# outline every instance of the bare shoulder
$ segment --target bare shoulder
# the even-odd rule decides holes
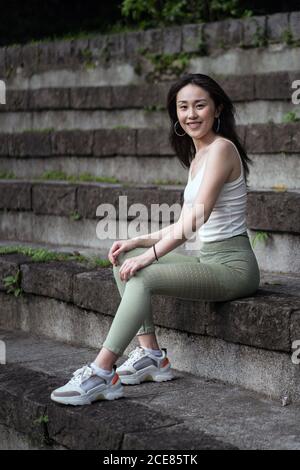
[[[209,151],[210,156],[210,160],[222,164],[229,165],[233,168],[235,166],[237,157],[237,151],[233,143],[230,141],[221,138],[213,142]]]
[[[235,145],[231,141],[223,139],[224,138],[219,138],[215,141],[214,141],[211,147],[211,151],[220,153],[223,155],[235,155],[236,153]]]

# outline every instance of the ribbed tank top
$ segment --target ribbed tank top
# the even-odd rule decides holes
[[[235,144],[229,139],[221,138],[232,143],[238,154],[241,166],[241,175],[234,181],[224,184],[208,220],[199,229],[197,235],[201,242],[206,242],[222,240],[228,238],[247,232],[246,219],[247,194],[246,183],[244,177],[244,170],[241,158],[238,150]],[[190,207],[192,207],[203,177],[207,160],[207,155],[200,169],[192,180],[190,167],[188,182],[184,191],[184,202]]]

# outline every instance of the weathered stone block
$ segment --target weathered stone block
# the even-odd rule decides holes
[[[63,108],[68,109],[70,105],[69,100],[69,88],[43,88],[41,89],[34,89],[29,92],[29,109],[37,110],[38,109],[59,109]]]
[[[267,32],[266,31],[266,16],[254,16],[247,18],[243,19],[242,25],[243,29],[243,37],[242,41],[244,46],[253,46],[257,47],[261,41],[265,40]]]
[[[51,151],[51,132],[37,131],[33,131],[13,134],[8,135],[8,151],[10,156],[17,157],[27,157],[25,156],[35,157],[50,156],[52,152]]]
[[[204,25],[205,24],[202,23],[198,24],[187,24],[182,26],[182,51],[185,52],[195,52],[199,50],[199,44],[202,38],[202,33]]]
[[[36,44],[27,44],[23,46],[23,57],[24,69],[26,76],[31,76],[37,72],[38,71],[39,57],[39,47],[38,43],[34,43]]]
[[[272,125],[270,124],[262,125],[258,124],[255,124],[247,126],[245,140],[246,138],[246,147],[248,152],[255,153],[273,153],[272,130]]]
[[[9,134],[4,133],[0,133],[0,156],[4,156],[7,157],[9,152],[8,147]]]
[[[290,351],[290,341],[289,332],[290,316],[292,308],[292,302],[287,299],[269,296],[261,298],[257,296],[245,299],[238,299],[229,303],[215,303],[213,310],[208,318],[207,333],[208,335],[217,337],[231,342],[238,343],[271,350]]]
[[[76,129],[77,130],[66,130],[54,132],[52,134],[52,154],[55,155],[92,155],[93,137],[93,132]]]
[[[275,13],[277,14],[268,15],[267,18],[267,32],[268,40],[274,42],[281,42],[283,39],[283,33],[289,29],[288,14],[289,13]]]
[[[163,43],[163,31],[160,27],[156,29],[149,29],[144,31],[141,40],[141,47],[145,49],[147,49],[148,52],[153,53],[162,53]]]
[[[35,214],[42,214],[63,215],[68,216],[76,210],[76,185],[72,185],[67,183],[50,182],[46,184],[39,184],[33,185],[32,192],[32,209]]]
[[[70,105],[71,109],[110,109],[112,106],[112,96],[111,98],[112,91],[111,87],[107,86],[101,87],[78,87],[70,89]]]
[[[77,203],[78,211],[82,217],[91,219],[95,219],[101,216],[96,216],[96,212],[97,208],[100,204],[111,204],[117,208],[118,206],[118,199],[121,194],[122,196],[122,189],[121,185],[110,185],[105,186],[105,184],[100,184],[86,185],[79,185],[77,192]]]
[[[137,129],[137,155],[173,155],[173,150],[172,150],[168,141],[168,137],[167,130],[163,132],[161,129]]]
[[[112,99],[111,106],[113,109],[134,108],[142,108],[146,106],[151,106],[157,104],[157,87],[151,86],[143,86],[130,85],[126,86],[118,86],[112,87],[111,91],[111,95]]]
[[[6,110],[19,111],[23,111],[27,110],[28,106],[28,98],[29,94],[28,90],[18,90],[8,89],[6,92],[6,105],[1,105],[1,111]]]
[[[259,230],[294,233],[300,233],[299,205],[300,197],[297,192],[253,191],[252,191],[248,194],[247,213],[247,222],[251,229]]]
[[[174,26],[172,27],[167,27],[163,29],[163,53],[166,54],[174,54],[179,53],[181,52],[182,44],[182,28],[179,26]]]
[[[94,131],[94,139],[93,154],[94,156],[111,155],[135,155],[136,151],[136,129],[121,129],[115,128],[117,129],[100,129]]]
[[[73,302],[78,306],[108,315],[114,316],[121,299],[116,285],[114,280],[113,273],[111,268],[100,268],[93,271],[81,273],[74,276],[73,285]]]
[[[217,80],[220,85],[224,88],[224,90],[230,97],[234,101],[250,101],[254,99],[254,75],[248,75],[241,77],[237,77],[232,75],[230,76],[224,76],[219,80]]]
[[[128,60],[129,62],[134,59],[138,57],[141,53],[141,49],[145,48],[144,47],[143,42],[143,31],[134,31],[132,32],[128,32],[125,37],[125,54],[124,61]]]
[[[16,275],[20,268],[20,265],[24,263],[31,263],[31,257],[18,253],[14,253],[10,254],[0,254],[0,290],[5,291],[7,290],[4,283],[4,278],[8,276],[16,276]]]
[[[290,27],[293,37],[294,40],[299,40],[300,38],[300,11],[295,11],[290,14],[289,21]]]
[[[255,99],[280,100],[285,100],[291,98],[291,86],[287,72],[270,72],[266,75],[255,75]]]
[[[6,181],[0,181],[0,209],[17,210],[31,210],[31,183],[19,182],[10,180]]]
[[[73,298],[73,276],[81,272],[87,271],[88,267],[80,263],[72,261],[52,261],[48,262],[42,263],[21,264],[22,278],[21,286],[25,292],[54,298],[63,300],[67,302],[71,302]]]

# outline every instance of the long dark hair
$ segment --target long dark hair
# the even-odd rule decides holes
[[[241,143],[236,131],[235,114],[235,108],[232,102],[228,96],[218,83],[209,76],[202,74],[184,74],[170,87],[167,97],[167,107],[171,122],[169,137],[170,144],[184,168],[189,168],[192,161],[195,155],[196,151],[192,138],[187,133],[181,137],[177,135],[174,130],[174,124],[178,121],[176,104],[176,96],[180,89],[189,84],[197,85],[207,91],[214,102],[217,109],[222,103],[223,106],[220,115],[220,123],[218,132],[216,131],[217,125],[217,120],[213,126],[214,132],[230,140],[236,145],[241,157],[244,169],[246,186],[248,187],[247,178],[249,171],[248,163],[253,164],[252,160],[248,157],[246,151]],[[183,130],[178,122],[175,129],[179,134],[184,134],[184,128]]]

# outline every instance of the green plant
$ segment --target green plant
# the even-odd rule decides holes
[[[98,258],[94,258],[94,262],[96,266],[97,265],[101,267],[107,267],[111,266],[111,262],[110,261],[105,259],[105,260]]]
[[[35,420],[34,421],[33,423],[36,424],[48,423],[49,422],[49,418],[48,415],[43,415],[41,416]]]
[[[283,115],[283,122],[287,123],[290,122],[296,122],[300,121],[300,118],[295,115],[297,114],[293,111],[289,112],[288,112]]]
[[[251,240],[252,247],[254,248],[256,243],[259,242],[266,242],[269,236],[270,235],[266,232],[262,231],[258,231],[255,235]]]
[[[281,37],[282,41],[288,45],[293,45],[294,43],[294,39],[293,34],[290,28],[287,28],[282,32]]]
[[[62,261],[75,261],[84,262],[91,265],[92,267],[97,265],[103,267],[109,266],[111,264],[109,260],[99,258],[94,256],[86,257],[78,252],[74,251],[73,253],[65,253],[51,252],[45,249],[39,249],[30,247],[26,247],[17,245],[17,246],[0,247],[0,254],[6,254],[19,253],[28,256],[35,262]],[[13,278],[6,281],[11,285],[17,285],[21,280],[9,275],[8,278]]]
[[[22,292],[23,291],[21,287],[21,272],[22,271],[18,270],[15,276],[9,275],[11,276],[7,276],[3,279],[5,288],[7,289],[7,293],[11,293],[16,297],[18,297]]]
[[[209,2],[204,0],[167,0],[163,1],[159,0],[123,0],[121,9],[121,13],[127,20],[139,25],[140,30],[152,27],[160,27],[177,24],[215,21],[230,17],[234,18],[241,17],[248,17],[252,15],[252,11],[244,9],[241,0],[213,0]]]
[[[173,75],[180,75],[186,68],[189,63],[190,59],[194,54],[185,52],[181,53],[168,54],[154,53],[147,53],[146,58],[152,63],[154,67],[154,71],[148,75],[148,79],[151,74],[151,78],[159,78],[162,74]]]
[[[81,51],[84,61],[84,65],[86,69],[92,69],[96,67],[96,65],[93,59],[93,55],[91,50],[87,47]]]
[[[55,128],[51,127],[53,128],[39,128],[41,129],[36,128],[32,129],[32,128],[25,129],[19,133],[46,133],[55,131]]]
[[[268,40],[266,36],[264,31],[261,26],[257,24],[256,30],[254,34],[252,39],[252,43],[254,47],[263,47],[267,46],[268,42]]]
[[[155,179],[157,180],[153,180],[152,184],[163,185],[182,185],[183,183],[181,181],[177,180],[171,180]]]
[[[72,220],[79,220],[81,219],[81,215],[78,212],[74,211],[72,213],[71,211],[70,218]]]
[[[38,176],[33,179],[44,180],[62,180],[74,182],[80,181],[99,182],[106,182],[117,183],[120,181],[114,177],[105,177],[107,176],[100,177],[94,176],[88,172],[77,175],[79,176],[73,175],[67,175],[66,173],[59,170],[52,170],[43,173],[41,176]]]
[[[156,104],[152,105],[144,106],[143,109],[148,112],[158,111],[165,110],[165,107],[161,105],[154,105]]]
[[[16,177],[14,173],[10,171],[2,171],[4,172],[0,172],[0,179],[15,179]]]

